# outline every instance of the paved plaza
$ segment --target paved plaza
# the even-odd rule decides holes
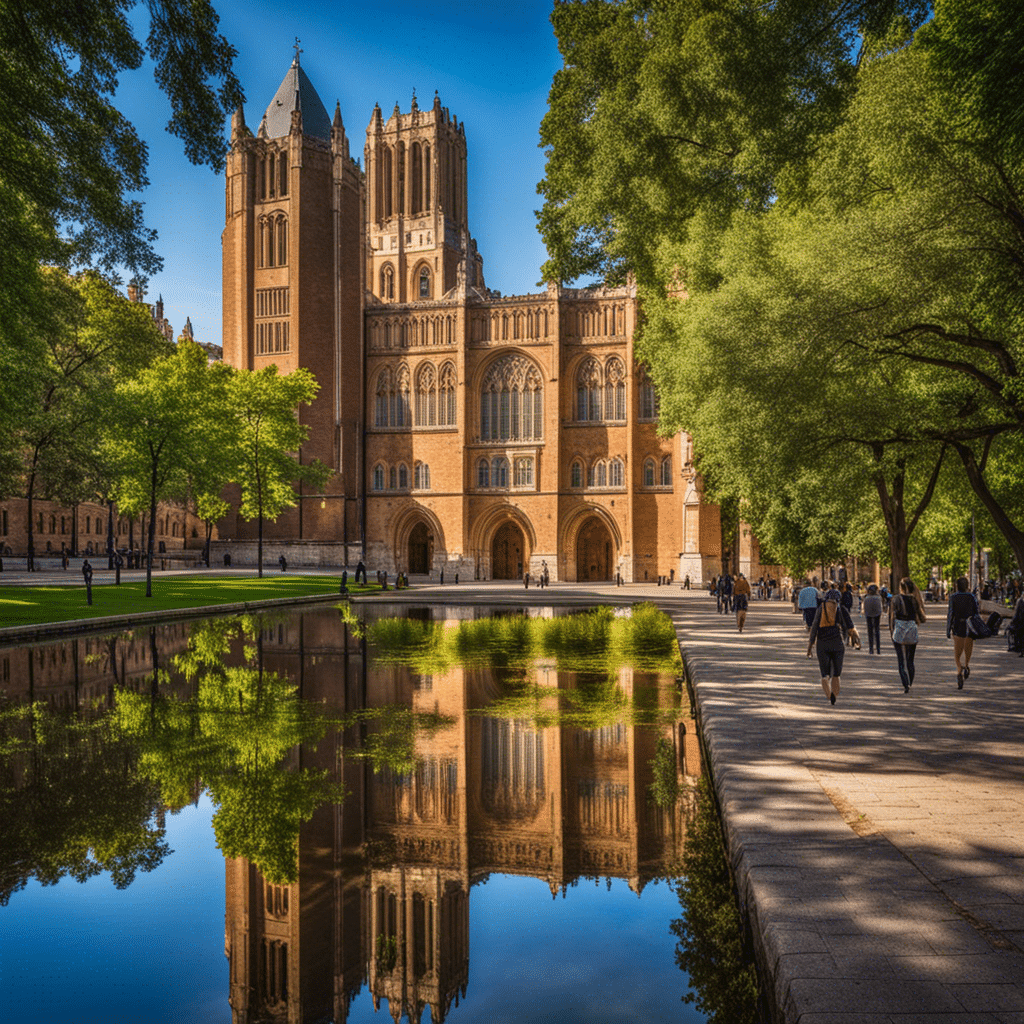
[[[820,686],[816,659],[807,660],[806,629],[787,604],[752,602],[744,634],[737,633],[733,616],[716,615],[714,601],[702,596],[679,602],[673,613],[695,691],[741,900],[750,916],[764,980],[774,985],[776,1003],[791,1024],[1024,1024],[1024,660],[1007,653],[1003,636],[976,644],[968,681],[958,692],[951,643],[945,639],[945,606],[937,606],[921,630],[914,687],[904,695],[890,642],[879,656],[868,655],[862,617],[854,615],[866,646],[847,655],[838,703],[831,707]]]
[[[854,614],[866,647],[848,652],[838,702],[832,707],[820,688],[816,659],[806,658],[806,629],[787,603],[752,601],[744,634],[737,633],[733,615],[719,615],[706,593],[652,585],[556,584],[544,591],[506,582],[431,585],[425,578],[413,579],[413,588],[360,600],[568,604],[654,600],[673,615],[696,699],[743,909],[748,915],[763,977],[788,1024],[1024,1024],[1024,660],[1007,653],[1003,637],[977,643],[966,687],[958,692],[943,606],[928,605],[930,620],[922,627],[914,687],[904,695],[891,643],[877,656],[868,655],[862,617]],[[30,582],[48,582],[49,573],[36,573]]]

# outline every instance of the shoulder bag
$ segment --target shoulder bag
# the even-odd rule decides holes
[[[916,644],[918,640],[918,624],[913,618],[906,618],[907,606],[907,596],[901,595],[899,599],[900,603],[897,609],[892,631],[892,641],[897,644]]]

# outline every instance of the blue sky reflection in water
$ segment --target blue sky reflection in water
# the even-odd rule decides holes
[[[680,1001],[688,983],[676,965],[670,923],[681,911],[669,885],[652,879],[676,850],[677,830],[645,800],[655,732],[637,722],[595,729],[561,725],[548,734],[486,713],[496,688],[481,668],[423,677],[404,665],[358,670],[358,643],[345,656],[337,611],[322,609],[275,623],[259,635],[267,670],[297,678],[300,661],[305,695],[351,710],[381,702],[415,708],[479,708],[480,712],[450,716],[448,726],[416,733],[416,758],[457,766],[459,786],[432,805],[426,787],[455,779],[450,769],[404,776],[389,769],[377,776],[345,746],[346,819],[336,833],[329,807],[316,811],[300,842],[301,881],[289,889],[294,921],[325,913],[316,928],[291,937],[290,974],[341,962],[353,997],[347,1021],[386,1020],[388,991],[403,986],[402,965],[381,979],[381,949],[370,940],[336,951],[329,942],[317,948],[312,934],[336,932],[329,917],[348,914],[347,937],[372,935],[376,891],[438,893],[438,984],[450,997],[465,984],[466,995],[446,1013],[448,1021],[702,1021],[704,1017]],[[259,907],[233,903],[211,826],[214,804],[205,793],[197,805],[166,816],[168,855],[151,874],[140,870],[127,890],[117,891],[106,873],[79,884],[68,878],[48,888],[31,879],[0,911],[1,1019],[26,1024],[72,1019],[77,1023],[230,1022],[228,961],[225,957],[225,916],[239,955],[238,921],[260,917]],[[500,762],[517,773],[521,752],[536,758],[542,782],[531,791],[527,818],[510,816],[510,803],[481,780],[501,781]],[[677,703],[672,677],[632,674],[629,684],[638,692],[652,684],[659,695],[658,735],[673,735],[671,705]],[[144,659],[133,662],[132,637],[121,637],[120,666],[140,664],[132,692],[150,694]],[[623,865],[610,871],[648,879],[639,898],[626,882],[590,865],[610,852]],[[185,644],[180,626],[158,639],[163,665]],[[304,1019],[322,1019],[323,996],[304,991]],[[332,863],[340,864],[345,911],[321,894],[334,891]],[[95,655],[81,666],[84,681],[102,682],[102,660]],[[344,743],[383,726],[372,718],[345,731]],[[195,692],[172,675],[162,687],[180,700]],[[322,853],[325,836],[341,835],[338,861]],[[372,869],[361,856],[361,835],[373,843]],[[36,694],[56,695],[37,670]],[[593,795],[615,791],[615,802],[606,806]],[[564,893],[550,894],[555,878],[569,882]],[[301,757],[323,765],[322,747]],[[373,965],[381,1010],[373,1010]],[[530,877],[537,855],[550,860]],[[265,892],[254,869],[252,893]],[[508,742],[520,753],[503,762]],[[600,823],[616,819],[612,832]],[[443,909],[446,892],[455,902]]]
[[[42,886],[34,879],[0,911],[0,959],[3,994],[0,998],[0,1019],[13,1024],[45,1024],[65,1020],[81,1024],[159,1024],[184,1021],[200,1024],[231,1021],[227,999],[228,973],[224,950],[224,860],[215,845],[210,825],[212,806],[204,795],[197,805],[166,817],[167,843],[173,851],[153,873],[139,872],[127,890],[116,890],[106,872],[81,883],[65,876],[56,886]]]

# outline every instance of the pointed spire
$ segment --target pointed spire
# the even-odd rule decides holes
[[[414,112],[418,111],[418,106],[415,87],[414,86],[412,94],[411,107],[411,111]]]
[[[397,99],[394,107],[392,116],[396,118],[400,116],[400,110],[399,105]]]
[[[343,131],[343,124],[340,109],[340,101],[336,101],[336,106],[333,118],[332,129]]]
[[[189,317],[187,317],[185,325],[183,329],[183,335],[191,340],[194,340],[194,334],[192,325]]]
[[[249,133],[245,123],[244,110],[240,103],[232,115],[231,130],[231,136],[232,140],[237,139]]]
[[[267,120],[266,113],[264,113],[257,134],[258,138],[265,139],[269,138],[269,134],[267,126]]]

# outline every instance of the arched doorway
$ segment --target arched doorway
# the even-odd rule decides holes
[[[522,529],[514,522],[508,521],[499,528],[492,543],[492,579],[521,579],[527,562],[525,555],[525,541]]]
[[[613,545],[609,530],[599,518],[592,516],[582,526],[578,535],[576,549],[577,581],[605,581],[613,579]]]
[[[431,571],[433,548],[433,537],[425,523],[420,520],[412,530],[409,536],[408,547],[408,572],[414,574],[427,574]]]

